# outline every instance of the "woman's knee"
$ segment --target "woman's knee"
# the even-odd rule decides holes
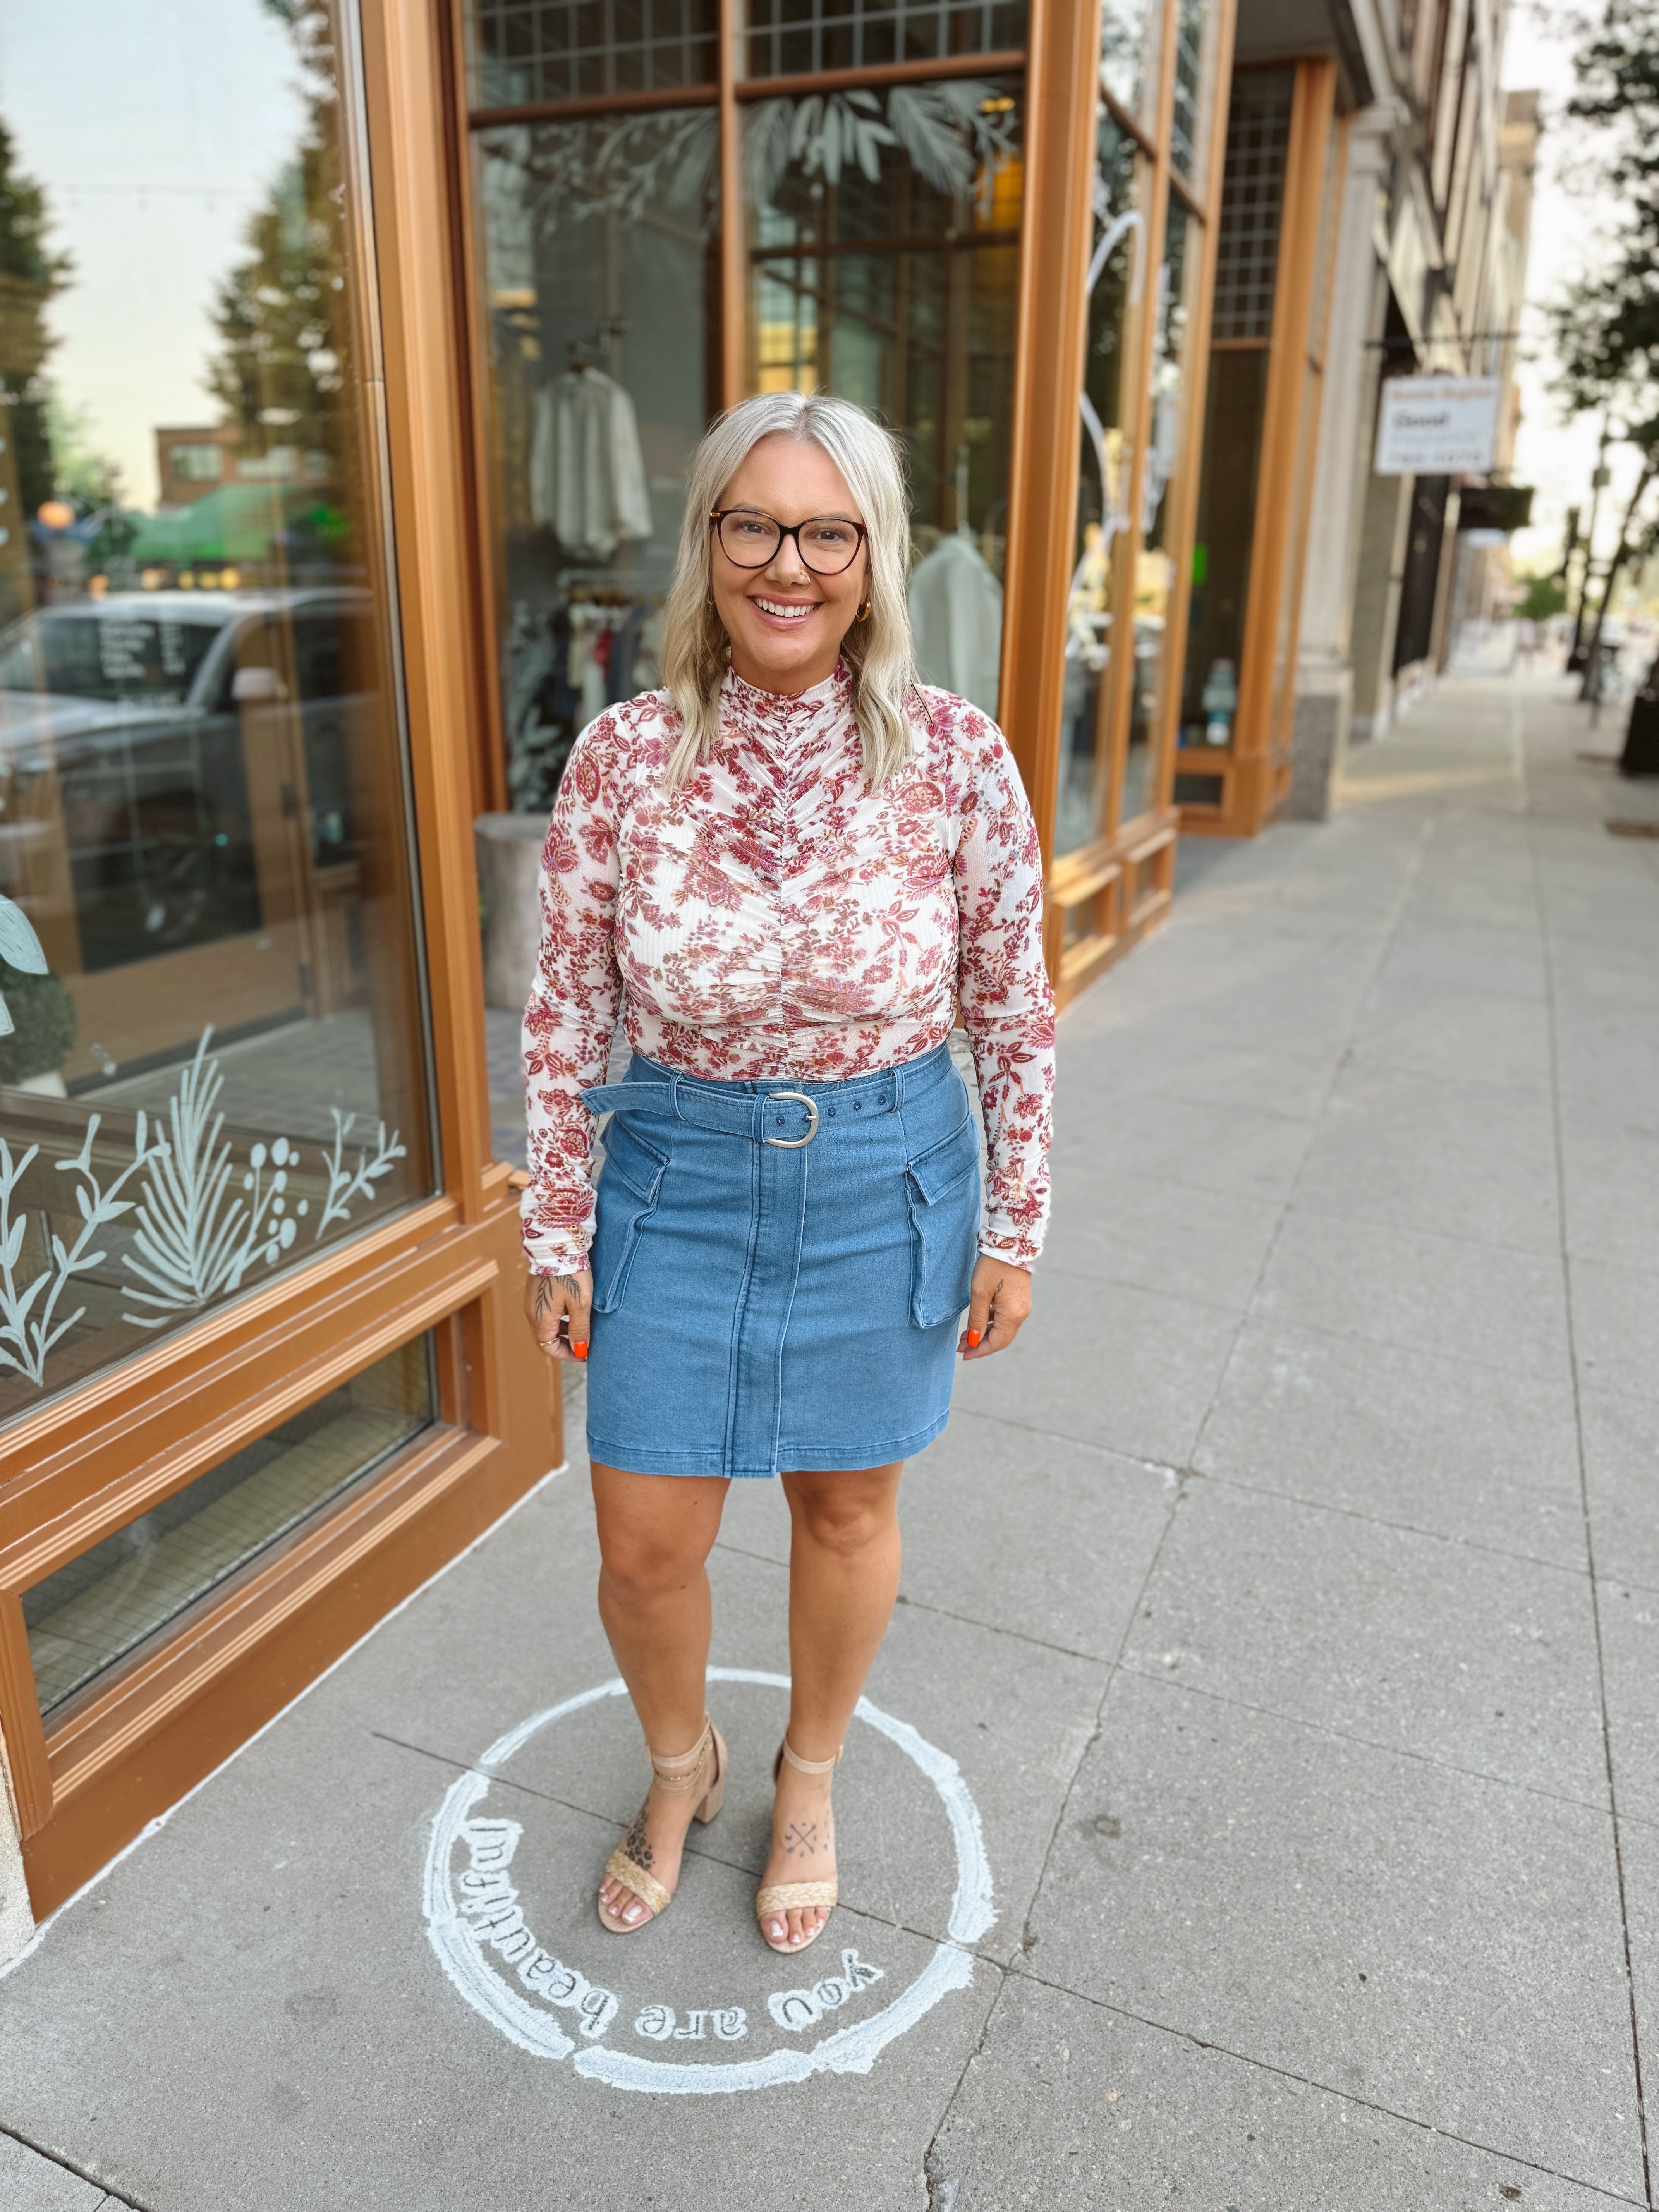
[[[820,1485],[798,1485],[793,1498],[799,1527],[814,1547],[839,1559],[854,1559],[889,1539],[895,1526],[896,1485],[889,1481],[866,1485],[843,1476]]]
[[[699,1543],[673,1543],[647,1533],[613,1533],[601,1546],[602,1578],[611,1594],[626,1603],[646,1603],[669,1596],[687,1586],[703,1569],[707,1549]]]

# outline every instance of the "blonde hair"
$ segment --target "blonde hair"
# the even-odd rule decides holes
[[[868,616],[848,629],[840,650],[852,681],[852,708],[860,731],[864,772],[873,787],[904,765],[915,734],[908,707],[915,677],[906,591],[909,538],[909,507],[898,441],[859,406],[823,392],[754,395],[716,418],[693,454],[676,573],[665,598],[661,659],[664,681],[679,712],[684,727],[664,776],[669,790],[683,785],[719,738],[720,693],[728,663],[729,641],[713,599],[709,515],[748,453],[765,437],[779,435],[819,446],[841,470],[866,526]]]

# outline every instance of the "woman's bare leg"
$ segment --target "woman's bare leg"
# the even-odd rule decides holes
[[[896,1504],[902,1462],[870,1470],[787,1474],[782,1480],[793,1520],[790,1585],[791,1706],[787,1740],[800,1758],[815,1761],[833,1758],[845,1735],[863,1685],[887,1628],[897,1592],[902,1553]],[[775,1802],[773,1844],[763,1885],[828,1880],[836,1866],[830,1776],[805,1776],[783,1763]],[[828,1914],[818,1907],[774,1917],[765,1930],[774,1942],[799,1942],[820,1928]]]
[[[601,1620],[651,1750],[671,1758],[694,1747],[702,1731],[706,1708],[706,1669],[710,1640],[711,1607],[706,1560],[719,1529],[727,1484],[723,1478],[643,1476],[593,1462],[591,1472],[602,1559],[598,1593]],[[689,1794],[665,1792],[653,1780],[645,1807],[626,1840],[629,1856],[671,1891],[676,1885],[684,1839],[697,1801]],[[649,1909],[622,1885],[606,1876],[600,1893],[611,1916],[636,1923],[649,1917]]]

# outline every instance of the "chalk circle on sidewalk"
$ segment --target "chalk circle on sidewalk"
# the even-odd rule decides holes
[[[539,1732],[603,1698],[626,1695],[624,1683],[614,1678],[531,1717],[497,1739],[447,1792],[434,1821],[423,1879],[428,1939],[449,1980],[471,2007],[523,2051],[557,2061],[571,2058],[574,2071],[613,2087],[659,2094],[722,2094],[801,2081],[817,2073],[867,2073],[886,2045],[911,2028],[948,1992],[971,1985],[974,1961],[969,1948],[994,1924],[992,1884],[977,1809],[955,1760],[902,1722],[860,1698],[854,1716],[901,1749],[933,1786],[949,1822],[956,1853],[957,1884],[946,1934],[920,1972],[878,2010],[807,2045],[802,2032],[886,1977],[830,1930],[820,1942],[829,1954],[812,1986],[775,1992],[766,2000],[770,2019],[755,2021],[740,2008],[690,2014],[690,2027],[680,2027],[672,2006],[647,2004],[631,2021],[623,2020],[617,1995],[545,1950],[528,1925],[510,1872],[522,1825],[484,1814],[493,1771],[506,1765]],[[740,2045],[775,2027],[781,2041],[763,2054],[678,2062],[616,2047],[603,2040],[614,2027],[649,2042],[685,2039]],[[710,1666],[708,1680],[788,1691],[789,1678],[775,1673]],[[814,1963],[802,1954],[798,1970],[811,1974]],[[825,1971],[838,1952],[842,1972]]]

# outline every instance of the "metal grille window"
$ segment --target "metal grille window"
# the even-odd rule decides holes
[[[849,68],[1016,48],[1026,42],[1027,11],[1024,0],[890,0],[890,5],[867,0],[752,0],[750,16],[749,69],[752,76],[767,76]]]
[[[472,105],[483,109],[714,83],[717,76],[718,0],[478,0],[469,11],[472,30],[471,67]]]
[[[1184,0],[1178,12],[1176,80],[1171,127],[1171,156],[1176,167],[1191,181],[1200,167],[1197,147],[1208,11],[1202,0]]]
[[[1289,71],[1244,74],[1236,82],[1229,122],[1224,173],[1213,319],[1216,340],[1268,340],[1271,337],[1293,82]]]

